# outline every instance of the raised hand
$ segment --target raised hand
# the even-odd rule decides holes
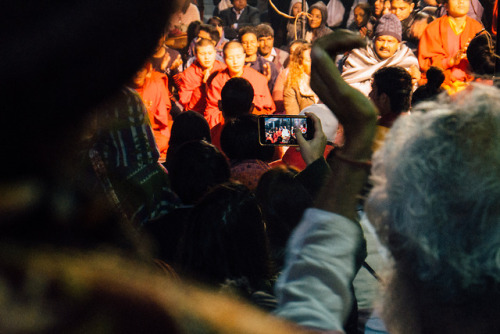
[[[311,77],[311,86],[318,96],[334,113],[344,128],[345,144],[341,153],[335,154],[337,158],[332,161],[332,178],[322,190],[315,205],[321,209],[337,213],[354,220],[356,216],[357,197],[367,177],[366,161],[371,159],[371,148],[376,127],[377,112],[375,106],[362,93],[348,85],[341,77],[334,60],[338,53],[347,51],[353,48],[364,46],[366,42],[355,33],[345,30],[338,30],[317,40],[311,51],[312,64]]]
[[[271,68],[269,63],[265,63],[263,66],[264,69],[263,74],[265,77],[266,75],[267,81],[269,81],[271,80]]]

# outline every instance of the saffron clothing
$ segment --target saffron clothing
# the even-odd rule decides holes
[[[443,16],[430,23],[425,30],[419,44],[419,63],[423,72],[426,72],[432,65],[443,69],[445,74],[445,85],[450,85],[457,81],[466,81],[470,79],[466,72],[468,65],[467,59],[463,59],[459,64],[450,66],[450,59],[454,57],[460,49],[463,49],[468,42],[483,28],[480,22],[466,16],[466,21],[465,28],[461,34],[456,35],[450,25],[448,16]]]
[[[371,41],[365,48],[360,48],[352,50],[349,54],[344,63],[342,73],[342,78],[351,86],[359,90],[367,96],[371,90],[371,79],[373,74],[380,68],[391,66],[399,66],[404,68],[407,70],[412,66],[418,67],[418,61],[413,53],[404,43],[400,43],[399,47],[392,57],[385,59],[381,59],[377,54]]]
[[[168,147],[168,143],[170,136],[170,131],[168,127],[168,116],[171,109],[171,104],[168,91],[168,79],[166,75],[155,71],[153,71],[150,78],[147,77],[143,86],[135,89],[140,95],[147,109],[150,122],[158,149],[160,153],[160,162],[165,161],[166,154]]]
[[[267,78],[252,68],[245,67],[243,72],[242,77],[248,80],[254,89],[254,98],[253,102],[255,107],[253,113],[256,114],[272,114],[276,108],[267,84]],[[207,86],[207,104],[204,115],[211,128],[223,120],[222,114],[218,107],[218,102],[221,98],[221,91],[225,84],[231,77],[227,68],[226,69],[218,73]]]
[[[196,61],[184,71],[173,77],[178,88],[179,101],[184,108],[184,110],[192,110],[204,115],[206,104],[206,83],[203,83],[204,71],[197,61]],[[211,75],[214,76],[221,70],[225,69],[226,65],[216,59],[211,71]]]

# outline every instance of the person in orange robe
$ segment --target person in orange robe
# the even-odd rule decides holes
[[[179,89],[179,101],[186,110],[192,110],[204,115],[206,104],[206,84],[210,77],[215,75],[226,67],[222,62],[216,60],[216,50],[212,41],[207,39],[201,39],[196,44],[195,49],[196,61],[184,71],[176,75],[174,78],[176,84]]]
[[[224,59],[228,68],[218,73],[207,86],[207,106],[205,112],[205,116],[211,128],[223,121],[221,110],[219,108],[218,103],[221,98],[221,91],[225,84],[230,78],[237,77],[242,77],[248,80],[254,89],[254,98],[253,102],[254,106],[253,114],[272,114],[276,109],[273,99],[269,90],[266,77],[253,69],[245,66],[245,55],[243,47],[239,42],[231,41],[226,44],[224,48]]]
[[[437,19],[428,25],[419,43],[419,65],[425,73],[432,65],[443,69],[446,77],[444,84],[452,88],[457,86],[470,79],[467,73],[468,62],[466,58],[466,50],[471,39],[479,32],[483,29],[482,24],[475,20],[467,16],[470,4],[470,0],[448,0],[445,6],[449,14]]]
[[[147,62],[143,68],[137,72],[129,86],[136,90],[141,97],[146,107],[156,144],[160,154],[159,162],[165,161],[166,154],[168,147],[168,143],[170,136],[170,131],[168,127],[168,119],[171,106],[168,89],[168,79],[166,75],[153,70],[151,62]]]

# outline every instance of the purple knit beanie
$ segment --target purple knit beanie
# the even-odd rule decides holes
[[[395,14],[384,14],[379,20],[378,24],[376,28],[374,37],[386,35],[392,36],[400,42],[402,41],[402,26],[400,21]]]

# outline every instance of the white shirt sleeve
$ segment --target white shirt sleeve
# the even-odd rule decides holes
[[[278,301],[278,307],[274,314],[304,326],[324,330],[334,330],[343,331],[343,325],[351,310],[353,301],[351,286],[353,280],[366,254],[366,246],[360,225],[340,215],[318,209],[311,208],[306,210],[299,225],[294,231],[288,242],[284,269],[276,284],[275,290]]]

